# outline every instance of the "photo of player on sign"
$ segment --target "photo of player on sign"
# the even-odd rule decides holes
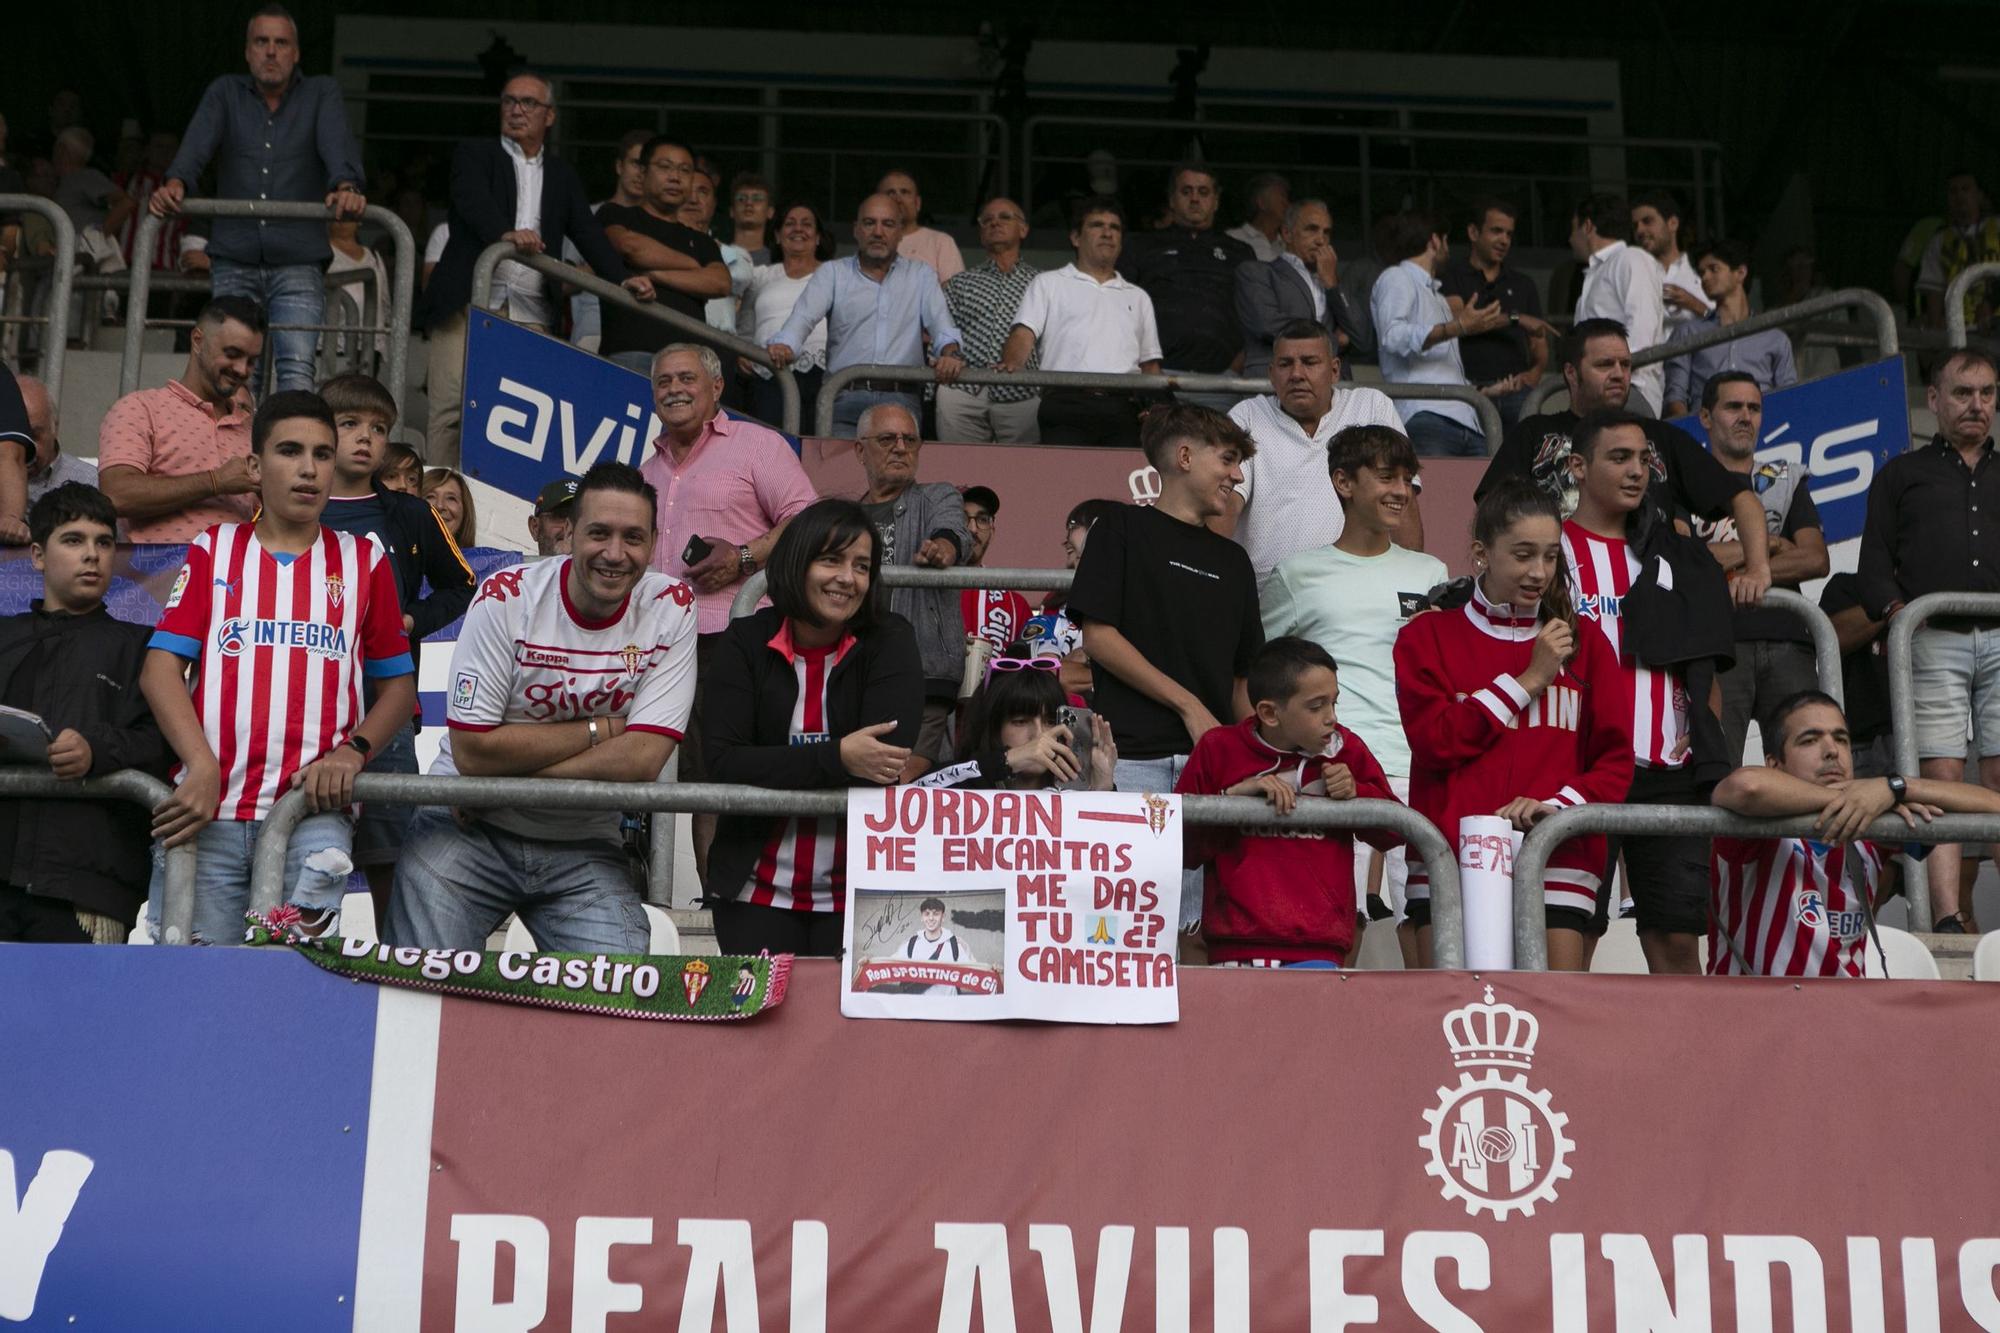
[[[1005,904],[1001,889],[940,895],[860,890],[858,894],[853,989],[880,993],[941,996],[998,995],[1002,989],[1002,974],[996,963],[1003,951],[1000,924]]]

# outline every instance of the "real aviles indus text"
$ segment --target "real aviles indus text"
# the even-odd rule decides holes
[[[1257,1272],[1247,1230],[1109,1225],[1097,1232],[1093,1279],[1078,1280],[1090,1235],[1060,1224],[934,1223],[932,1277],[903,1287],[940,1333],[1009,1333],[1021,1328],[1140,1330],[1149,1304],[1152,1333],[1183,1333],[1209,1322],[1201,1310],[1191,1322],[1196,1272],[1213,1292],[1214,1329],[1248,1333],[1254,1285],[1265,1309],[1274,1301],[1267,1284],[1303,1281],[1308,1288],[1311,1333],[1370,1327],[1513,1331],[1546,1317],[1553,1333],[1599,1330],[1709,1329],[1715,1312],[1730,1312],[1742,1333],[1771,1333],[1788,1303],[1791,1329],[1827,1329],[1829,1310],[1854,1329],[2000,1328],[2000,1297],[1993,1288],[2000,1238],[1809,1238],[1771,1234],[1675,1235],[1557,1233],[1547,1236],[1545,1265],[1510,1243],[1499,1263],[1481,1232],[1311,1229],[1305,1274]],[[569,1263],[576,1310],[680,1312],[680,1325],[742,1333],[765,1328],[821,1333],[829,1306],[829,1254],[837,1252],[824,1221],[791,1222],[789,1274],[768,1270],[782,1250],[745,1220],[682,1218],[668,1224],[683,1255],[671,1263],[648,1263],[642,1251],[667,1239],[650,1217],[585,1216],[559,1248]],[[457,1213],[450,1222],[458,1253],[457,1326],[479,1328],[483,1308],[519,1315],[518,1294],[552,1289],[550,1226],[535,1217]],[[789,1323],[759,1323],[760,1298],[790,1291]],[[613,1267],[624,1277],[685,1271],[685,1283],[612,1280]],[[494,1283],[501,1249],[513,1253],[514,1282]]]

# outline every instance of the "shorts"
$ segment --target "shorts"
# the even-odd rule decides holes
[[[1405,904],[1408,873],[1408,850],[1406,846],[1398,846],[1383,853],[1383,875],[1379,895],[1393,916],[1401,912]],[[1378,850],[1357,838],[1353,842],[1356,909],[1362,919],[1367,919],[1368,870],[1371,857]],[[1407,776],[1384,775],[1397,800],[1407,804],[1409,797],[1409,780]]]
[[[393,865],[398,858],[416,810],[415,806],[404,803],[364,803],[354,825],[353,860],[358,868]],[[367,769],[381,773],[415,774],[419,772],[414,744],[415,728],[412,723],[401,728],[368,763]]]
[[[1621,850],[1638,930],[1702,935],[1707,929],[1709,906],[1709,838],[1697,835],[1640,836],[1624,835],[1609,839],[1603,879],[1606,891],[1599,894],[1600,914],[1609,902],[1612,873]],[[1626,804],[1701,806],[1691,765],[1676,769],[1637,768]]]
[[[1912,706],[1919,759],[1963,757],[1970,737],[1979,756],[2000,755],[2000,629],[1975,628],[1961,632],[1926,626],[1916,631],[1911,651]]]
[[[1588,935],[1600,935],[1605,932],[1601,923],[1593,927],[1590,913],[1575,907],[1545,905],[1545,928],[1550,929],[1573,929]],[[1431,900],[1426,897],[1410,900],[1406,908],[1405,922],[1417,928],[1426,928],[1432,925]]]

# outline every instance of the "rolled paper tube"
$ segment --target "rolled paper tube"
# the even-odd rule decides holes
[[[1514,903],[1513,864],[1522,837],[1507,820],[1492,816],[1468,816],[1461,819],[1458,836],[1458,862],[1464,921],[1466,967],[1471,970],[1511,970],[1514,966]]]

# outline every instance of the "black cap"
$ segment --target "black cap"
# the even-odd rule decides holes
[[[961,493],[963,502],[981,506],[996,516],[1000,507],[999,497],[991,488],[981,485],[975,485],[961,489]]]
[[[537,497],[533,512],[537,516],[552,514],[574,504],[580,482],[575,477],[566,477],[549,483],[543,487]]]

